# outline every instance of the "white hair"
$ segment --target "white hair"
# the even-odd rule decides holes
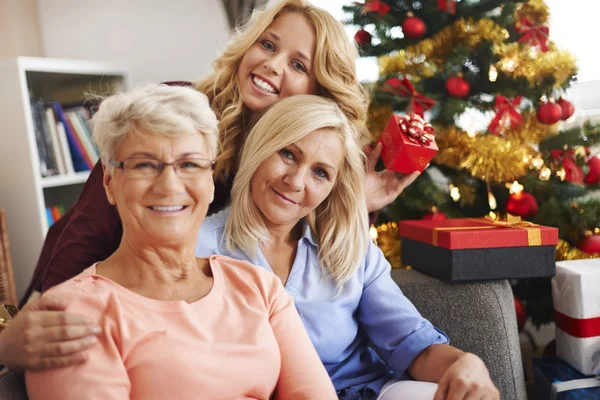
[[[217,156],[218,136],[218,123],[215,113],[211,110],[207,97],[196,90],[188,87],[172,86],[161,84],[154,84],[139,87],[127,92],[121,92],[102,99],[101,105],[92,119],[92,137],[99,150],[102,163],[106,166],[111,165],[107,162],[112,158],[120,145],[128,135],[134,132],[148,133],[171,137],[175,137],[187,134],[199,134],[204,137],[213,158]]]

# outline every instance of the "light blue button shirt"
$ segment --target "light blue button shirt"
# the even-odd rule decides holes
[[[405,372],[417,355],[432,344],[448,343],[447,336],[422,317],[413,305],[403,294],[390,275],[391,268],[380,249],[371,242],[366,256],[357,271],[349,281],[344,284],[342,292],[338,295],[335,282],[327,276],[323,276],[318,260],[318,248],[309,226],[305,223],[303,235],[299,242],[295,259],[285,287],[292,297],[309,335],[337,390],[348,389],[358,392],[366,388],[377,394],[385,382],[393,378],[406,379]],[[196,252],[198,258],[218,254],[247,261],[273,272],[259,248],[255,260],[238,250],[232,252],[227,250],[222,239],[229,208],[207,218],[200,229]]]

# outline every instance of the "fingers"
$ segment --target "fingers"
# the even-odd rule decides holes
[[[88,336],[80,339],[50,343],[45,344],[38,353],[39,356],[43,358],[63,358],[85,350],[96,344],[99,340],[94,336]]]
[[[460,379],[455,379],[450,382],[447,396],[445,400],[461,400],[465,399],[470,387],[464,380]]]
[[[373,149],[371,152],[367,153],[367,171],[373,171],[375,167],[380,156],[381,156],[382,150],[382,145],[381,143],[377,143],[377,144]]]
[[[67,325],[59,326],[48,327],[42,330],[38,336],[40,342],[57,342],[72,341],[78,339],[86,338],[90,337],[95,339],[95,336],[101,333],[101,329],[99,326],[89,325],[75,325],[71,326]]]
[[[63,300],[54,296],[47,296],[36,300],[29,303],[23,308],[23,311],[62,311],[67,307],[67,303]]]
[[[394,198],[401,194],[403,190],[415,181],[416,179],[420,174],[418,171],[416,171],[412,173],[403,177],[399,178],[397,187],[396,187],[394,195]]]
[[[441,380],[438,384],[438,388],[436,392],[433,400],[445,400],[447,395],[448,389],[448,382],[445,380]]]
[[[78,325],[92,325],[92,320],[88,317],[82,315],[71,313],[55,311],[47,311],[49,312],[37,313],[35,315],[35,324],[44,327],[61,326]]]
[[[88,357],[87,352],[80,352],[71,355],[59,357],[50,357],[39,358],[32,362],[28,369],[29,370],[39,371],[43,370],[52,369],[74,365],[82,364],[87,361]]]

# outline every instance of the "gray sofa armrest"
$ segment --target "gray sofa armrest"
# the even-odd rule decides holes
[[[448,283],[413,270],[392,270],[392,277],[404,293],[413,303],[423,316],[448,335],[452,345],[464,351],[476,354],[484,361],[490,372],[491,377],[500,392],[502,399],[515,400],[526,399],[525,383],[517,328],[512,290],[507,280],[463,283]]]

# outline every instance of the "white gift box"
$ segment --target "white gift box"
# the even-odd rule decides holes
[[[557,356],[565,361],[585,375],[600,375],[600,258],[591,259],[556,262],[556,275],[552,280],[552,294],[556,325],[556,346]]]

